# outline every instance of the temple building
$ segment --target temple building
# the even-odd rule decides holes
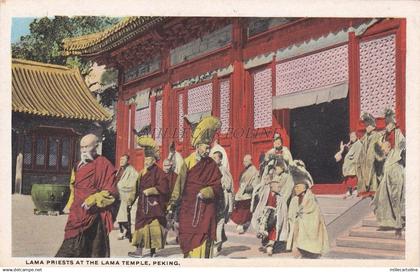
[[[12,193],[30,194],[32,184],[39,183],[68,184],[72,167],[75,162],[79,160],[79,141],[82,134],[93,133],[100,137],[103,129],[102,125],[111,119],[111,114],[104,109],[94,98],[77,69],[72,69],[62,66],[17,59],[12,59]]]
[[[85,36],[64,40],[65,54],[81,56],[119,71],[119,89],[117,113],[117,145],[116,158],[125,153],[130,154],[137,169],[141,169],[143,152],[136,144],[134,130],[138,131],[150,126],[157,142],[162,145],[162,157],[166,157],[170,143],[175,140],[177,149],[185,156],[193,150],[190,144],[191,125],[199,121],[202,116],[211,114],[220,117],[222,124],[218,142],[227,150],[236,190],[244,154],[251,154],[255,165],[259,164],[259,157],[272,146],[273,132],[279,132],[295,158],[303,160],[314,179],[316,193],[339,193],[346,189],[341,184],[341,166],[335,162],[334,155],[338,150],[340,140],[348,141],[348,133],[355,130],[362,134],[364,129],[363,123],[359,122],[361,112],[369,112],[377,118],[378,128],[384,128],[384,108],[395,109],[398,126],[405,131],[405,62],[406,24],[405,19],[371,18],[268,18],[174,17],[128,17],[105,31]]]

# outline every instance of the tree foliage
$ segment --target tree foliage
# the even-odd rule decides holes
[[[91,64],[88,60],[82,59],[78,57],[68,57],[63,55],[63,39],[99,32],[118,22],[120,18],[107,17],[85,16],[68,17],[64,16],[56,16],[52,18],[46,17],[35,19],[30,25],[30,34],[21,37],[20,41],[12,44],[12,54],[13,58],[18,58],[53,64],[64,65],[74,68],[79,68],[82,75],[88,75]]]

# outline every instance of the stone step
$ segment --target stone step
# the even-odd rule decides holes
[[[362,220],[362,226],[369,227],[379,227],[378,223],[374,217],[369,217]]]
[[[344,258],[361,259],[405,259],[405,251],[392,251],[377,249],[356,248],[350,247],[333,247],[327,255],[327,257],[331,258],[340,259]]]
[[[401,240],[405,240],[405,232],[403,232],[401,237],[399,238],[395,236],[395,232],[394,230],[390,230],[384,231],[380,230],[379,231],[377,227],[369,227],[363,226],[365,227],[360,227],[354,228],[350,230],[349,236],[354,237],[364,237],[373,238],[390,239]]]
[[[379,238],[357,237],[341,237],[336,240],[336,245],[340,247],[366,248],[369,249],[377,249],[395,251],[405,251],[405,241],[403,240],[383,239]]]

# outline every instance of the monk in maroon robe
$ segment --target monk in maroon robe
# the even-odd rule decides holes
[[[217,208],[216,204],[219,197],[223,194],[221,182],[222,175],[217,164],[208,156],[210,147],[206,144],[201,144],[197,149],[197,151],[193,153],[185,160],[188,170],[180,205],[179,224],[179,236],[180,246],[185,257],[195,257],[208,258],[212,256],[212,247],[213,243],[216,239],[216,218]],[[206,151],[199,151],[202,149]]]
[[[145,167],[140,174],[138,181],[137,193],[138,197],[135,226],[135,230],[133,237],[132,245],[136,247],[136,251],[127,253],[132,257],[143,257],[143,248],[150,249],[151,258],[156,253],[156,249],[160,249],[164,247],[165,241],[165,234],[166,218],[165,214],[168,197],[169,188],[166,174],[157,166],[156,161],[158,157],[157,151],[154,146],[154,141],[149,137],[144,137],[140,139],[148,139],[153,142],[153,147],[145,146]],[[142,140],[138,142],[141,144]]]
[[[67,223],[65,227],[64,242],[55,257],[110,257],[109,240],[109,233],[111,232],[113,225],[112,205],[118,196],[118,191],[115,178],[115,168],[105,157],[96,155],[97,139],[95,135],[89,134],[81,139],[81,160],[75,168],[74,193],[71,197],[72,204],[71,205]]]

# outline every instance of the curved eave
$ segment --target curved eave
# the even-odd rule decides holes
[[[102,122],[106,122],[111,120],[111,116],[100,118],[89,117],[77,116],[66,116],[62,114],[52,114],[29,109],[25,108],[24,109],[13,106],[12,107],[12,111],[18,113],[29,114],[43,117],[47,117],[64,119],[77,120],[83,121]]]
[[[90,56],[99,54],[108,51],[121,45],[132,39],[138,35],[146,31],[156,24],[163,21],[166,17],[128,17],[128,18],[108,29],[102,32],[87,35],[63,40],[64,55],[77,55]]]

